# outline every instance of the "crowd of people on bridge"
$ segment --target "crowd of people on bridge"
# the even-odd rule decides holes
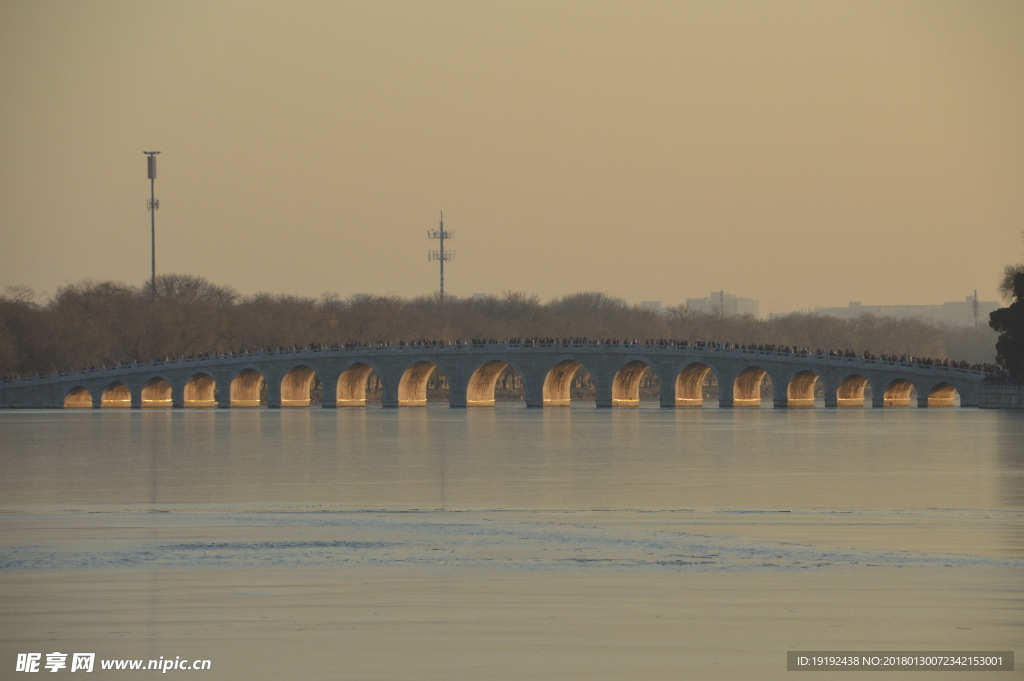
[[[296,352],[306,350],[400,347],[429,348],[452,346],[472,346],[505,345],[535,347],[630,346],[653,347],[691,348],[748,352],[764,352],[807,357],[857,359],[906,365],[953,368],[985,373],[987,382],[1009,383],[1009,377],[1001,367],[990,363],[970,363],[963,361],[904,355],[881,354],[877,356],[866,350],[859,354],[851,350],[817,349],[770,344],[725,343],[716,341],[665,339],[649,339],[645,340],[612,338],[594,339],[583,337],[535,337],[531,338],[481,338],[449,340],[425,339],[392,343],[383,341],[336,343],[328,347],[317,343],[311,343],[307,346],[282,346],[230,351],[226,353],[198,353],[178,358],[184,360],[190,360],[214,357],[236,357],[269,352]],[[41,372],[36,374],[4,376],[0,380],[8,382],[22,378],[45,377]],[[136,366],[135,362],[119,362],[112,366]],[[172,360],[166,357],[149,361],[157,364]],[[85,370],[95,371],[97,367],[91,366]]]

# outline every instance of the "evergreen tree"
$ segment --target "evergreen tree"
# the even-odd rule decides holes
[[[1008,307],[997,310],[990,314],[990,326],[1000,334],[996,344],[997,362],[1014,380],[1024,380],[1024,272],[1016,272],[1012,280],[1012,302]]]

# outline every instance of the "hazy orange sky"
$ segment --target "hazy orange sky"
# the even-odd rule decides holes
[[[445,289],[456,296],[517,290],[551,297],[587,289],[670,305],[720,289],[761,300],[761,314],[825,305],[923,303],[961,300],[974,289],[991,301],[1003,265],[1021,259],[1024,218],[1024,2],[593,2],[147,2],[2,0],[0,9],[0,287],[24,284],[44,293],[85,278],[142,283],[149,277],[149,190],[142,150],[159,150],[157,272],[190,273],[252,292],[424,295],[437,289],[437,266],[425,259],[440,208],[456,237]]]

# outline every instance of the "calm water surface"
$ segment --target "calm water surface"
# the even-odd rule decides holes
[[[1024,509],[1024,413],[970,409],[928,410],[794,410],[528,409],[501,405],[495,409],[457,410],[433,406],[427,409],[78,411],[0,413],[0,451],[3,457],[0,498],[7,509],[26,505],[328,503],[359,509],[661,509],[694,508]]]
[[[440,406],[421,409],[0,412],[0,609],[0,664],[9,665],[25,651],[95,651],[98,659],[212,659],[207,679],[558,679],[784,679],[786,650],[1019,650],[1024,623],[1024,413],[950,409],[779,410],[527,409],[516,406],[458,411]],[[97,669],[96,678],[121,678],[124,673]]]

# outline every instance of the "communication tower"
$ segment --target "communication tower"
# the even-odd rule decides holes
[[[443,221],[443,210],[440,215],[439,229],[435,230],[428,230],[428,238],[432,240],[439,240],[439,250],[428,251],[428,262],[438,261],[440,265],[440,292],[439,301],[442,306],[444,302],[444,272],[445,262],[453,259],[455,255],[455,251],[449,251],[445,250],[445,240],[454,238],[454,231],[445,231]]]
[[[979,315],[979,303],[978,299],[977,290],[974,290],[974,294],[972,302],[972,308],[974,319],[975,330],[977,331],[978,327]]]
[[[143,152],[147,157],[147,175],[151,182],[151,197],[148,203],[148,209],[151,215],[151,295],[155,299],[156,295],[155,272],[155,211],[159,209],[159,201],[155,199],[155,181],[157,173],[156,155],[162,153],[159,151],[145,151]]]

